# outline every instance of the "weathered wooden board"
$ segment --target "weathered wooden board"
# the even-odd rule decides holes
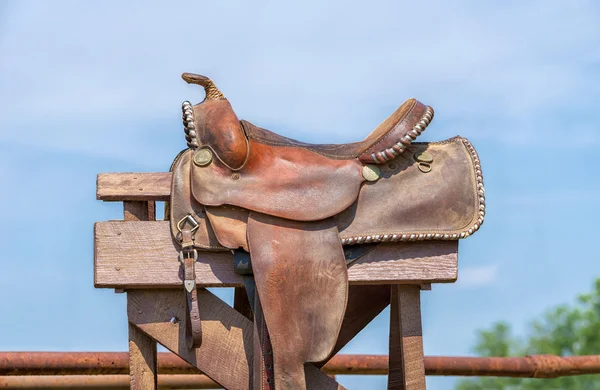
[[[226,388],[233,390],[248,390],[250,383],[250,363],[252,359],[252,322],[208,291],[201,288],[198,292],[202,324],[202,343],[198,348],[191,350],[186,346],[184,332],[184,321],[186,313],[183,289],[171,290],[132,290],[128,291],[128,305],[127,309],[129,321],[145,333]],[[338,390],[344,388],[312,364],[306,364],[305,368],[306,382],[312,390]]]
[[[130,388],[133,390],[149,390],[158,388],[157,348],[157,344],[155,340],[146,335],[133,325],[129,323],[129,345],[130,367]]]
[[[107,201],[123,201],[127,200],[134,201],[167,201],[170,195],[171,173],[105,173],[97,175],[97,199]]]
[[[158,388],[157,344],[157,342],[142,332],[136,327],[129,323],[129,343],[130,389],[135,390],[154,390]],[[155,201],[124,201],[124,221],[144,221],[155,220]]]
[[[178,259],[178,251],[171,237],[168,221],[112,221],[96,223],[94,231],[95,253],[94,281],[97,288],[148,288],[173,287],[182,285],[182,273]],[[456,282],[458,267],[458,243],[454,241],[423,242],[382,244],[360,259],[349,268],[349,279],[351,284],[414,284]],[[232,254],[228,252],[200,252],[196,268],[196,281],[199,286],[210,287],[243,287],[241,277],[234,273]]]
[[[390,329],[389,358],[388,390],[426,390],[422,333],[420,299],[420,288],[416,286],[406,286],[392,286],[391,297]]]

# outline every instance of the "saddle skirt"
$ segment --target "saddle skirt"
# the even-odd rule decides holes
[[[244,272],[253,282],[247,286],[250,301],[255,310],[256,343],[253,358],[266,360],[272,353],[273,364],[255,370],[250,388],[305,389],[304,364],[322,362],[330,357],[340,331],[348,294],[347,262],[342,246],[392,242],[428,240],[455,240],[471,236],[481,225],[486,211],[481,167],[475,148],[464,138],[456,137],[440,142],[412,142],[427,128],[433,117],[433,109],[410,98],[361,142],[339,145],[314,145],[290,139],[237,118],[229,103],[211,80],[203,76],[183,74],[184,80],[204,86],[206,99],[195,106],[188,102],[183,103],[184,129],[188,146],[172,164],[172,190],[167,212],[174,240],[180,245],[189,316],[186,322],[187,343],[191,349],[201,343],[200,313],[197,312],[194,264],[198,251],[232,251],[249,256],[252,270]]]

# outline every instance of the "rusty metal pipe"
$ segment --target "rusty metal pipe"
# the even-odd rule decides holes
[[[551,355],[538,355],[534,356],[510,358],[448,357],[430,356],[425,358],[426,375],[459,376],[499,376],[522,377],[551,377],[600,373],[600,355],[586,356],[560,357]],[[49,352],[0,352],[0,376],[45,375],[120,375],[129,374],[129,358],[127,352],[115,353],[100,352],[96,353],[80,352],[71,353]],[[384,355],[337,355],[326,364],[323,369],[328,375],[386,375],[388,371],[388,357]],[[172,353],[158,353],[159,374],[198,374],[199,371]]]
[[[130,388],[130,379],[129,375],[59,375],[57,376],[10,376],[0,377],[0,389],[58,389],[75,388],[91,390],[112,389],[121,389],[125,390]],[[158,384],[161,389],[220,389],[222,387],[204,375],[159,375],[158,380]]]
[[[533,355],[524,357],[490,357],[486,358],[474,357],[425,357],[425,363],[426,375],[459,376],[499,376],[506,377],[551,378],[576,375],[600,374],[600,355],[576,356],[563,357],[552,355]]]
[[[56,352],[0,352],[0,376],[22,375],[110,375],[129,374],[129,354],[125,352],[114,353],[110,352],[70,352],[66,353]],[[388,361],[387,356],[377,355],[338,355],[326,364],[324,370],[331,375],[340,374],[383,375],[387,374],[387,367]],[[159,374],[198,374],[200,371],[172,353],[158,353],[158,364]]]

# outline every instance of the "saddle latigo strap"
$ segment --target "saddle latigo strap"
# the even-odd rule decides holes
[[[200,346],[202,338],[201,323],[198,302],[197,286],[195,280],[195,266],[198,256],[197,251],[194,247],[194,232],[198,229],[198,225],[193,218],[187,217],[178,222],[178,236],[181,241],[181,248],[179,259],[183,266],[184,276],[184,288],[186,296],[186,310],[187,312],[185,328],[186,343],[187,347],[191,349]]]

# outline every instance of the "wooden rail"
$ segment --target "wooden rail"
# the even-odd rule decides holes
[[[95,252],[94,283],[97,288],[155,288],[176,287],[182,284],[177,258],[178,250],[172,239],[168,221],[111,221],[96,223],[94,227]],[[349,284],[416,284],[449,283],[456,281],[458,272],[458,241],[438,241],[386,244],[382,244],[353,264],[349,269]],[[97,198],[106,201],[142,201],[167,200],[170,193],[170,173],[112,173],[97,175]],[[232,255],[228,252],[201,252],[196,267],[196,283],[203,287],[243,287],[241,276],[234,273]]]

